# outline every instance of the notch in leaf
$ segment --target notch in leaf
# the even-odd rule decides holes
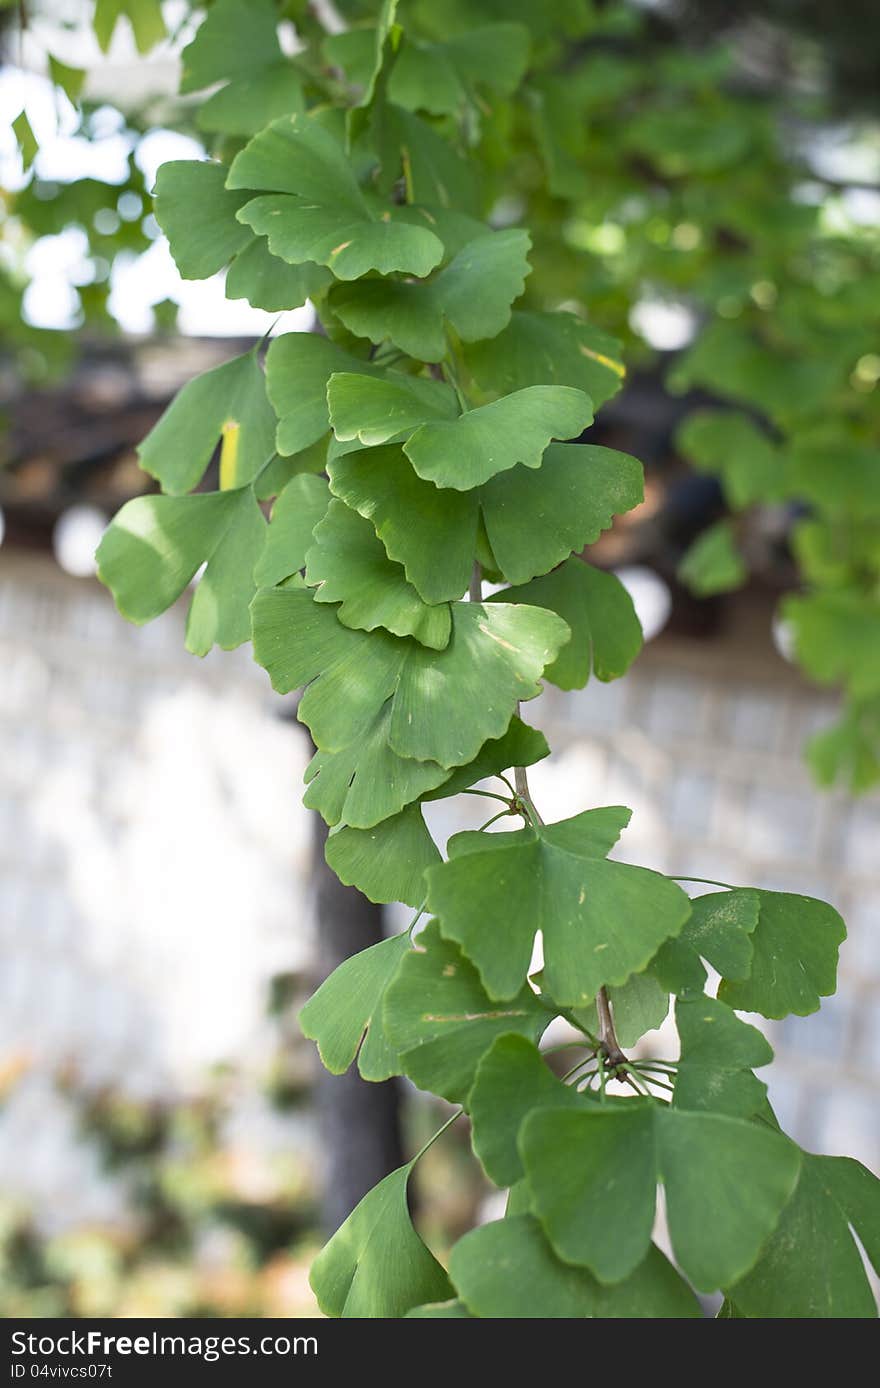
[[[384,1035],[381,1020],[381,1009],[385,992],[410,944],[408,932],[404,932],[349,957],[326,979],[300,1011],[299,1022],[304,1035],[316,1043],[324,1067],[333,1074],[344,1074],[357,1055],[359,1071],[364,1079],[379,1081],[397,1073],[394,1054]]]

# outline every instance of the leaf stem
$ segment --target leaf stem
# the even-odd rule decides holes
[[[695,882],[718,886],[730,890],[739,890],[731,884],[713,879],[677,874],[666,874],[671,880],[678,881]]]
[[[477,832],[482,832],[502,817],[509,816],[512,812],[508,806],[506,808],[494,815],[482,825],[478,828]]]
[[[463,1107],[459,1107],[426,1142],[409,1163],[410,1167],[414,1166],[426,1153],[430,1148],[452,1125],[464,1112]]]
[[[494,799],[501,802],[509,807],[510,803],[507,797],[492,791],[484,790],[476,788],[467,788],[461,793]]]

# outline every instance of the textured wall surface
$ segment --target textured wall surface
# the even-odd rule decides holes
[[[115,1217],[124,1195],[102,1177],[53,1081],[60,1071],[74,1072],[80,1087],[120,1086],[134,1096],[197,1092],[201,1074],[220,1060],[257,1068],[271,1043],[265,1014],[266,982],[274,972],[307,968],[311,947],[307,890],[308,828],[298,797],[306,747],[245,650],[199,661],[182,651],[181,611],[139,631],[124,624],[97,583],[63,577],[50,561],[7,553],[0,560],[0,910],[0,1075],[7,1093],[0,1119],[0,1187],[42,1208],[46,1221]],[[770,1029],[778,1053],[770,1095],[792,1133],[813,1150],[852,1153],[880,1171],[880,801],[817,793],[801,761],[802,739],[828,719],[831,705],[771,652],[761,614],[721,641],[679,643],[664,637],[648,648],[627,680],[567,695],[549,689],[525,714],[547,731],[556,751],[532,773],[534,795],[546,818],[558,818],[595,804],[626,802],[635,812],[619,855],[666,871],[820,895],[839,907],[849,926],[838,995],[814,1018],[792,1019]],[[286,1127],[244,1102],[243,1117],[262,1142],[310,1142],[308,1131]],[[441,837],[464,824],[438,805],[432,823]]]

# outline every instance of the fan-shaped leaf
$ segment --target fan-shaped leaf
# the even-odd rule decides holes
[[[821,998],[835,992],[839,946],[847,936],[844,923],[836,910],[820,900],[793,894],[759,891],[760,912],[757,925],[751,937],[754,954],[749,977],[742,980],[724,977],[718,996],[732,1008],[760,1013],[769,1018],[780,1019],[791,1013],[802,1017],[818,1010]]]
[[[773,1058],[772,1048],[761,1032],[741,1020],[725,1004],[709,997],[678,1001],[676,1005],[676,1021],[681,1043],[681,1056],[675,1084],[674,1105],[691,1111],[706,1110],[736,1117],[748,1118],[758,1111],[766,1098],[767,1086],[752,1074],[753,1069],[769,1064]]]
[[[190,604],[185,643],[194,654],[205,655],[215,643],[229,650],[250,638],[249,603],[255,587],[251,575],[265,534],[265,523],[250,486],[236,490],[179,497],[143,495],[125,504],[106,531],[97,550],[98,577],[111,591],[121,614],[140,625],[160,615],[181,595],[203,563],[206,567]]]
[[[586,1266],[603,1282],[619,1282],[637,1267],[649,1249],[658,1181],[664,1182],[670,1238],[677,1261],[698,1290],[711,1291],[735,1281],[755,1263],[761,1245],[773,1229],[797,1182],[800,1163],[799,1151],[782,1136],[760,1125],[713,1113],[694,1113],[636,1098],[611,1105],[586,1105],[581,1113],[541,1109],[527,1118],[521,1130],[520,1149],[532,1193],[533,1206],[556,1253],[567,1261]]]
[[[305,567],[307,553],[313,542],[313,531],[324,516],[331,501],[328,485],[323,478],[308,473],[290,479],[275,501],[262,550],[254,570],[255,583],[262,587],[272,587]]]
[[[330,132],[305,115],[279,119],[257,134],[232,163],[226,185],[232,189],[266,190],[262,196],[255,196],[238,211],[238,218],[257,233],[267,236],[271,252],[290,263],[315,262],[329,267],[338,279],[353,280],[372,270],[385,274],[397,271],[424,277],[441,261],[444,246],[431,230],[375,214],[368,206],[342,148]]]
[[[372,522],[389,556],[404,565],[408,579],[426,601],[435,603],[460,596],[469,582],[476,550],[478,522],[481,516],[499,569],[511,582],[520,583],[550,568],[593,541],[612,523],[613,515],[629,510],[643,499],[641,465],[627,455],[597,446],[550,444],[538,470],[517,466],[468,493],[437,487],[419,478],[401,449],[389,447],[355,453],[330,461],[328,468],[333,492]]]
[[[422,904],[425,894],[424,871],[441,861],[441,856],[425,824],[418,806],[412,804],[399,813],[365,830],[342,825],[327,840],[325,855],[329,865],[344,884],[354,886],[374,902],[403,902],[417,908]]]
[[[190,491],[199,483],[224,432],[234,425],[237,431],[235,482],[240,486],[252,481],[274,454],[275,419],[266,395],[266,382],[253,352],[248,352],[194,378],[183,387],[138,449],[140,465],[160,482],[164,491],[178,496]]]
[[[689,898],[674,883],[654,872],[605,859],[631,813],[620,807],[605,807],[554,824],[487,836],[471,833],[457,834],[449,843],[450,861],[429,872],[428,905],[438,917],[444,936],[457,940],[477,968],[490,995],[502,999],[515,995],[527,973],[536,930],[544,930],[545,987],[557,1003],[581,1007],[593,999],[602,985],[622,983],[645,967],[664,939],[678,934],[690,910]],[[503,913],[496,908],[500,892],[506,905]]]
[[[625,375],[620,342],[571,314],[562,312],[547,313],[514,311],[510,324],[500,335],[465,346],[463,356],[472,381],[486,395],[505,394],[547,382],[584,390],[598,407],[618,391]]]
[[[481,1226],[465,1235],[452,1250],[450,1272],[465,1304],[479,1318],[700,1318],[699,1303],[662,1253],[652,1245],[645,1259],[626,1279],[605,1287],[584,1269],[561,1261],[548,1243],[537,1220],[529,1214],[520,1214]]]
[[[539,692],[538,678],[544,665],[552,661],[569,633],[561,619],[541,609],[456,603],[452,609],[453,633],[447,648],[439,653],[383,632],[363,633],[342,626],[332,609],[313,602],[311,594],[291,588],[260,591],[252,604],[255,655],[280,693],[310,685],[300,701],[299,716],[310,728],[318,746],[335,752],[365,735],[386,702],[391,701],[388,742],[398,756],[456,766],[473,759],[486,739],[502,735],[519,700],[528,700]]]
[[[350,1318],[398,1318],[420,1303],[447,1299],[454,1293],[446,1274],[415,1232],[409,1214],[406,1190],[412,1163],[395,1170],[368,1193],[316,1258],[309,1278],[321,1309],[327,1316]]]
[[[438,486],[467,491],[520,463],[533,468],[539,467],[545,449],[553,438],[570,439],[580,434],[593,419],[591,400],[582,392],[566,387],[534,386],[470,411],[454,420],[429,422],[420,426],[403,447],[418,475]]]
[[[377,344],[389,339],[405,353],[423,362],[439,362],[448,350],[444,323],[448,322],[464,342],[495,336],[510,320],[511,305],[522,293],[529,270],[527,256],[531,241],[527,233],[518,229],[492,233],[487,232],[473,239],[432,279],[423,283],[369,279],[337,287],[332,294],[332,308],[350,331]]]
[[[624,674],[641,649],[642,641],[641,627],[629,594],[615,575],[601,571],[573,556],[558,569],[542,577],[493,595],[490,601],[520,602],[547,607],[562,616],[572,630],[572,637],[554,664],[545,673],[548,680],[563,689],[579,688],[586,684],[592,671],[600,680],[609,681]]]
[[[876,1301],[850,1229],[854,1230],[878,1273],[880,1269],[880,1181],[854,1159],[804,1154],[799,1183],[754,1268],[727,1293],[738,1315],[755,1318],[877,1318]]]
[[[368,948],[346,959],[322,984],[300,1011],[299,1022],[304,1035],[316,1043],[324,1066],[333,1074],[344,1074],[356,1057],[375,1017],[380,1017],[385,990],[396,972],[403,955],[410,946],[408,931]],[[381,1019],[377,1024],[381,1032]]]

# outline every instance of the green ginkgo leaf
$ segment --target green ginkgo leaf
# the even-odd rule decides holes
[[[328,467],[332,492],[371,521],[390,557],[403,565],[408,579],[426,601],[434,603],[459,597],[469,583],[476,551],[478,526],[481,516],[499,569],[511,582],[521,583],[552,568],[572,553],[595,541],[616,515],[632,508],[643,499],[641,465],[627,455],[592,445],[550,444],[538,470],[517,466],[469,493],[438,487],[419,478],[401,448],[390,447],[371,449],[330,460]]]
[[[259,470],[275,455],[275,417],[266,395],[266,380],[252,350],[192,379],[181,390],[138,448],[140,466],[159,481],[164,491],[176,496],[191,491],[200,481],[221,438],[235,433],[233,483],[240,487],[254,480]]]
[[[478,969],[489,995],[503,1000],[516,994],[527,974],[536,930],[544,931],[544,985],[556,1003],[583,1007],[606,984],[620,985],[645,967],[664,939],[677,935],[690,912],[689,898],[672,882],[656,872],[605,859],[631,815],[624,807],[608,807],[585,812],[560,823],[489,835],[464,832],[449,841],[450,860],[428,873],[428,902],[446,937],[457,941]],[[496,909],[501,892],[505,911]]]
[[[748,568],[736,544],[733,526],[729,520],[721,520],[703,531],[690,547],[677,569],[677,577],[695,596],[703,598],[741,588],[748,580]]]
[[[402,567],[390,560],[370,523],[339,500],[333,499],[315,528],[313,540],[306,558],[306,584],[315,587],[315,601],[340,604],[336,609],[338,620],[349,627],[370,631],[380,627],[399,636],[412,636],[423,645],[439,650],[447,647],[451,632],[450,604],[427,605],[407,581]]]
[[[751,972],[754,952],[753,939],[760,915],[760,896],[755,890],[745,888],[705,894],[692,900],[691,914],[681,934],[680,941],[729,980],[746,980]]]
[[[327,338],[314,333],[290,333],[277,338],[271,343],[266,360],[266,390],[278,417],[277,440],[278,452],[283,455],[296,454],[323,438],[330,426],[326,387],[333,373],[356,373],[380,377],[384,374],[377,368],[348,352]]]
[[[238,77],[210,96],[197,111],[196,123],[201,130],[232,135],[253,136],[276,119],[306,111],[302,77],[290,61],[282,59],[252,75]]]
[[[406,376],[399,372],[381,378],[360,373],[334,373],[327,383],[327,399],[330,423],[337,439],[343,442],[357,440],[369,447],[407,436],[427,420],[451,420],[457,418],[459,411],[454,392],[444,383]]]
[[[156,219],[168,239],[171,252],[181,276],[187,279],[207,278],[221,269],[235,256],[253,241],[252,233],[236,219],[236,213],[247,199],[247,194],[229,191],[225,185],[227,169],[215,161],[179,160],[165,162],[158,170],[153,205]]]
[[[272,255],[263,239],[255,238],[235,257],[228,271],[226,281],[226,297],[230,299],[246,299],[253,307],[269,312],[279,312],[298,308],[321,293],[332,281],[332,275],[323,267],[308,263],[292,266]]]
[[[388,699],[391,703],[387,742],[399,756],[453,767],[473,760],[485,740],[502,735],[518,703],[538,695],[540,674],[568,637],[568,628],[556,615],[537,608],[460,603],[452,606],[453,634],[442,653],[378,630],[369,634],[342,626],[332,608],[315,603],[310,593],[291,588],[259,591],[252,605],[255,658],[266,668],[277,691],[288,692],[308,685],[299,705],[299,718],[310,728],[318,747],[333,752],[349,746],[369,730]]]
[[[372,270],[387,274],[397,271],[424,277],[441,261],[444,245],[432,231],[371,211],[342,148],[330,132],[305,115],[279,119],[258,133],[232,162],[226,185],[231,189],[248,189],[263,195],[253,197],[238,211],[238,219],[268,239],[270,252],[291,263],[313,262],[327,266],[338,279],[353,280]]]
[[[256,0],[244,7],[236,0],[215,0],[190,44],[183,50],[181,93],[194,92],[222,81],[223,85],[200,104],[195,120],[202,130],[235,135],[252,135],[276,118],[303,110],[304,102],[301,78],[294,67],[284,58],[277,35],[278,12],[273,0]]]
[[[362,1045],[372,1026],[374,1017],[381,1018],[381,1006],[385,991],[396,972],[402,957],[410,946],[408,932],[404,932],[349,957],[330,974],[299,1012],[299,1023],[304,1035],[316,1043],[323,1065],[333,1074],[344,1074],[361,1051]],[[381,1033],[381,1020],[376,1024]]]
[[[642,1263],[625,1279],[605,1287],[585,1269],[560,1261],[545,1237],[538,1220],[528,1214],[519,1214],[478,1227],[463,1236],[451,1251],[450,1273],[464,1304],[479,1318],[699,1318],[702,1313],[696,1298],[659,1249],[652,1245]]]
[[[325,850],[326,861],[344,884],[356,887],[372,901],[385,903],[400,901],[417,908],[422,904],[425,894],[424,872],[441,861],[441,855],[425,824],[418,806],[413,805],[365,830],[343,825],[329,836]]]
[[[514,310],[507,329],[490,339],[465,346],[463,356],[472,381],[481,392],[490,395],[511,393],[536,384],[549,383],[577,388],[588,393],[597,408],[619,390],[625,374],[619,341],[572,314],[564,312],[546,313]]]
[[[592,672],[602,681],[614,680],[625,673],[642,647],[642,630],[629,594],[615,574],[606,573],[572,556],[556,570],[531,582],[502,591],[492,596],[492,602],[523,602],[537,606],[545,606],[559,614],[571,628],[572,636],[555,663],[545,673],[547,680],[566,690],[584,687]]]
[[[317,810],[329,824],[345,823],[354,828],[367,829],[399,813],[403,808],[448,779],[448,769],[431,760],[416,760],[398,755],[389,743],[392,707],[387,702],[370,725],[365,727],[354,740],[336,751],[318,750],[305,772],[307,789],[303,799],[306,806]]]
[[[519,463],[537,469],[550,440],[575,438],[593,421],[592,402],[583,392],[566,387],[533,386],[472,410],[453,420],[436,420],[421,425],[403,446],[418,476],[438,486],[467,492]]]
[[[312,1266],[310,1282],[322,1311],[326,1316],[348,1318],[401,1318],[411,1308],[422,1303],[447,1299],[455,1295],[445,1272],[417,1235],[410,1218],[407,1200],[407,1184],[413,1163],[393,1171],[363,1198],[354,1211],[321,1251]]]
[[[758,891],[760,910],[757,925],[752,935],[753,957],[750,973],[746,979],[723,977],[718,996],[732,1008],[760,1013],[768,1018],[780,1019],[790,1014],[805,1016],[819,1009],[821,998],[835,992],[839,947],[846,937],[846,928],[838,912],[826,903],[814,898],[794,894]]]
[[[757,1112],[766,1098],[767,1086],[752,1074],[753,1069],[769,1064],[773,1058],[773,1051],[768,1041],[758,1029],[744,1022],[725,1004],[711,997],[679,1001],[676,1005],[676,1022],[681,1043],[681,1055],[675,1083],[674,1106],[693,1111],[706,1110],[748,1119]]]
[[[402,960],[397,974],[387,991],[382,1015],[386,1036],[399,1053],[402,1070],[416,1085],[456,1102],[466,1103],[480,1059],[499,1036],[515,1033],[536,1041],[551,1018],[530,988],[524,987],[519,994],[501,1007],[486,995],[476,971],[453,944],[441,938],[436,922],[431,922],[416,939],[414,949]]]
[[[290,480],[275,501],[261,552],[254,569],[255,583],[261,587],[273,587],[305,567],[307,554],[313,543],[313,531],[323,518],[331,501],[328,485],[324,478],[310,474],[303,474]]]
[[[780,609],[784,619],[791,626],[797,660],[811,677],[824,684],[843,683],[854,698],[870,698],[880,694],[880,614],[876,600],[871,594],[853,590],[832,590],[787,596]]]
[[[539,1110],[525,1119],[520,1136],[520,1150],[532,1195],[533,1208],[559,1258],[587,1267],[602,1283],[620,1282],[638,1267],[650,1247],[658,1181],[664,1185],[670,1239],[677,1262],[696,1288],[708,1292],[731,1284],[754,1264],[762,1244],[772,1231],[797,1182],[801,1159],[797,1147],[765,1126],[710,1112],[689,1112],[650,1100],[632,1099],[604,1105],[586,1104],[581,1112]]]
[[[236,490],[177,497],[156,495],[137,497],[125,504],[106,530],[97,551],[98,577],[111,591],[119,611],[129,620],[142,625],[166,610],[184,591],[201,565],[206,566],[192,599],[186,627],[186,648],[197,655],[205,655],[215,643],[228,650],[245,642],[250,636],[249,603],[255,589],[252,577],[255,559],[264,543],[265,523],[250,486]]]
[[[330,299],[335,313],[351,332],[376,344],[388,340],[420,362],[439,362],[447,352],[446,322],[450,324],[463,342],[495,336],[510,320],[511,304],[522,294],[529,267],[527,256],[531,241],[527,233],[518,229],[492,233],[488,231],[469,242],[435,277],[422,283],[416,282],[367,279],[335,288]]]
[[[425,111],[433,115],[453,115],[459,111],[474,89],[483,87],[505,94],[513,92],[522,80],[529,59],[530,37],[526,27],[515,23],[499,23],[471,28],[442,42],[426,43],[409,40],[404,45],[391,73],[388,90],[392,101],[412,111]]]
[[[880,1273],[880,1182],[863,1165],[848,1158],[804,1154],[798,1185],[753,1269],[727,1292],[739,1316],[758,1318],[877,1318],[876,1301],[851,1230],[855,1232],[876,1271]]]
[[[217,82],[248,76],[254,76],[280,59],[281,51],[277,35],[278,12],[274,0],[250,0],[245,8],[236,0],[215,0],[193,38],[181,54],[182,71],[180,89],[185,94],[198,91]]]
[[[578,1108],[591,1100],[560,1081],[547,1066],[536,1046],[523,1035],[504,1035],[497,1039],[483,1057],[477,1069],[469,1103],[472,1126],[472,1146],[489,1179],[500,1187],[513,1186],[524,1174],[517,1143],[520,1126],[529,1113],[540,1108]]]

